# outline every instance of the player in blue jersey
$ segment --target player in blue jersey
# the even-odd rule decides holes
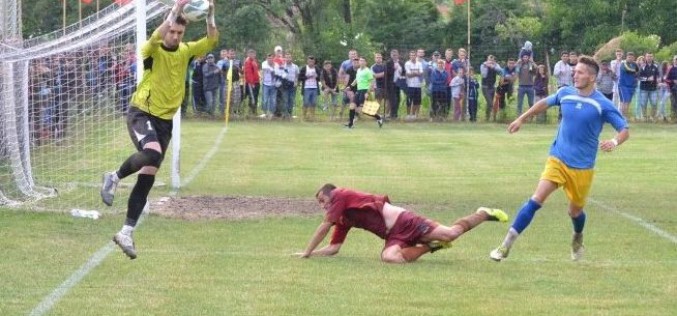
[[[582,257],[584,249],[582,232],[584,227],[586,216],[583,210],[592,182],[596,157],[598,148],[608,153],[628,139],[629,135],[627,122],[611,101],[595,89],[595,81],[600,68],[592,57],[581,56],[575,68],[574,79],[574,87],[563,87],[554,94],[538,102],[509,125],[508,133],[516,133],[529,118],[547,110],[551,106],[561,106],[562,119],[543,172],[534,194],[520,209],[502,244],[490,253],[491,260],[499,261],[506,258],[514,242],[532,220],[536,211],[542,206],[550,194],[562,186],[569,201],[568,211],[573,223],[573,232],[571,258],[575,261]],[[599,141],[599,137],[604,123],[608,123],[618,132],[613,139]]]

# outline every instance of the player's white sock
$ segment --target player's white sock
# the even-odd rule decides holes
[[[133,233],[134,229],[134,227],[129,225],[123,225],[122,229],[119,231],[123,234],[129,236]]]
[[[120,180],[118,176],[117,171],[113,171],[112,174],[111,180],[116,183],[118,183]]]
[[[506,235],[506,236],[501,246],[507,249],[510,249],[515,241],[519,235],[519,234],[516,230],[511,227]]]

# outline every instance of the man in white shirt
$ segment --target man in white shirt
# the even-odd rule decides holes
[[[613,101],[614,105],[618,108],[620,103],[620,100],[618,91],[618,79],[620,76],[620,71],[623,60],[624,53],[622,49],[617,49],[615,52],[616,59],[611,61],[609,66],[610,66],[611,71],[615,73],[616,80],[613,87]]]
[[[572,86],[573,75],[572,68],[569,64],[569,56],[568,52],[564,51],[561,54],[561,60],[556,63],[553,70],[553,74],[557,81],[557,89],[561,88],[565,86]]]
[[[419,113],[421,102],[421,89],[423,85],[423,67],[421,62],[417,60],[417,56],[416,51],[411,50],[409,54],[409,60],[405,64],[405,74],[408,88],[407,91],[407,119],[411,120],[415,120]]]

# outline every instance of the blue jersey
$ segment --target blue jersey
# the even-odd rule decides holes
[[[562,119],[555,139],[550,149],[550,155],[556,157],[569,167],[577,169],[590,169],[594,168],[599,143],[599,139],[604,123],[610,123],[617,132],[628,128],[627,122],[611,101],[606,98],[603,94],[596,90],[588,97],[580,96],[577,89],[573,87],[563,87],[554,94],[547,97],[546,101],[549,106],[559,105],[561,109]]]

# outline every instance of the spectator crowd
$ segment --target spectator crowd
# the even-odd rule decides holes
[[[478,67],[472,65],[466,49],[434,51],[428,59],[424,49],[406,51],[390,50],[387,57],[380,53],[360,54],[352,48],[344,61],[319,60],[313,56],[302,56],[303,64],[296,65],[294,54],[278,45],[260,61],[256,51],[249,49],[241,61],[233,48],[222,49],[217,56],[213,54],[197,57],[188,65],[189,71],[185,81],[186,97],[182,105],[182,115],[191,107],[193,115],[205,117],[222,117],[227,114],[233,118],[291,119],[300,116],[304,120],[314,120],[319,110],[331,120],[347,120],[347,110],[360,106],[367,100],[377,101],[386,120],[469,121],[505,122],[507,117],[519,115],[538,100],[562,87],[574,85],[573,76],[578,54],[574,51],[563,51],[552,69],[538,60],[531,43],[527,41],[515,57],[499,62],[495,56],[489,55],[482,59]],[[115,112],[126,113],[136,82],[136,57],[132,44],[121,47],[102,46],[85,51],[70,53],[32,61],[29,70],[29,120],[32,139],[38,144],[45,139],[62,139],[68,128],[69,116],[89,109],[88,104],[114,104]],[[677,55],[670,61],[656,62],[651,52],[640,55],[618,49],[614,60],[601,60],[601,70],[597,79],[597,89],[616,104],[626,118],[640,122],[677,122]],[[372,79],[362,82],[363,89],[357,90],[358,72],[361,68],[360,57],[367,63],[359,77]],[[548,118],[541,116],[538,121],[545,122]]]

